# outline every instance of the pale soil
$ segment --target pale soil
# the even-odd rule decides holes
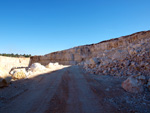
[[[41,71],[32,72],[28,77],[29,79],[37,76],[43,74],[50,73],[54,71],[60,70],[64,68],[70,67],[70,65],[56,65],[58,66],[53,66],[50,68],[46,68],[46,69],[42,71],[40,70]]]
[[[123,113],[127,113],[131,112],[132,113],[136,112],[145,113],[150,113],[150,93],[147,91],[141,94],[133,94],[125,92],[121,87],[121,82],[125,79],[116,78],[109,76],[92,75],[84,72],[80,67],[76,66],[68,67],[63,69],[33,77],[25,80],[21,80],[15,81],[8,87],[0,89],[0,113],[118,113],[122,112]]]

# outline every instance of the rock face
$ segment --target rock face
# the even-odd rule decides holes
[[[56,52],[52,53],[42,56],[35,56],[31,57],[31,60],[30,65],[37,62],[41,63],[42,65],[46,65],[50,62],[58,62],[61,64],[66,65],[75,65],[90,59],[93,58],[101,58],[101,61],[107,60],[111,61],[118,60],[127,60],[125,59],[129,57],[133,58],[136,57],[140,58],[144,56],[145,54],[149,54],[146,49],[150,49],[145,47],[148,45],[149,47],[150,37],[150,31],[144,31],[142,32],[134,33],[134,34],[106,41],[100,42],[100,43],[82,46],[72,48],[67,50],[61,51]],[[147,53],[144,53],[145,52]]]
[[[31,60],[30,65],[36,62],[38,62],[42,64],[43,65],[48,65],[49,62],[58,62],[59,64],[68,65],[77,65],[75,64],[82,65],[89,72],[98,74],[107,75],[107,74],[117,76],[121,76],[123,75],[128,76],[136,74],[140,74],[144,75],[149,76],[150,70],[150,31],[141,31],[143,32],[139,32],[126,36],[101,42],[96,44],[81,46],[62,51],[60,51],[52,53],[42,56],[35,56],[31,57]]]
[[[8,57],[0,56],[0,66],[2,67],[8,72],[14,67],[28,67],[28,66],[30,62],[30,58],[20,58]]]
[[[42,64],[43,65],[48,65],[49,62],[57,62],[64,65],[82,65],[86,71],[90,72],[91,73],[102,75],[123,76],[130,76],[143,75],[139,77],[142,79],[131,77],[127,79],[127,80],[123,82],[122,87],[127,91],[135,93],[144,91],[143,90],[143,85],[146,84],[148,89],[150,89],[150,82],[146,83],[148,84],[142,82],[143,77],[148,78],[150,75],[150,31],[141,31],[143,32],[139,32],[126,36],[124,36],[95,44],[88,45],[76,47],[67,50],[55,52],[42,56],[35,56],[31,57],[31,60],[30,65],[33,63],[38,62]]]

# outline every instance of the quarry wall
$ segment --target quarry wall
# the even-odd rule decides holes
[[[75,65],[84,62],[89,59],[94,57],[99,58],[107,56],[108,57],[112,57],[112,54],[115,58],[116,57],[119,55],[114,56],[116,50],[118,55],[118,50],[122,50],[122,53],[126,54],[124,55],[128,55],[128,54],[133,47],[130,47],[130,45],[142,44],[142,43],[146,42],[147,39],[150,39],[150,31],[141,31],[143,32],[139,32],[126,36],[122,36],[122,37],[109,40],[105,41],[95,44],[88,45],[76,47],[66,50],[55,52],[48,54],[47,54],[43,56],[32,56],[31,59],[30,65],[33,63],[38,62],[42,64],[42,65],[46,65],[50,62],[59,62],[60,64],[67,65]]]
[[[18,58],[10,57],[0,56],[0,66],[6,70],[7,71],[11,71],[9,70],[13,67],[28,67],[28,66],[30,62],[30,58]]]

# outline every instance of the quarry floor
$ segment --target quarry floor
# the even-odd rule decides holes
[[[121,88],[121,84],[124,78],[116,78],[109,76],[105,76],[95,75],[89,74],[83,71],[83,69],[77,66],[73,66],[71,67],[67,67],[63,69],[55,71],[45,74],[36,76],[33,78],[22,80],[13,81],[10,85],[11,86],[0,89],[0,113],[121,113],[136,113],[134,112],[143,113],[150,113],[150,93],[146,92],[141,94],[132,94],[125,91]]]

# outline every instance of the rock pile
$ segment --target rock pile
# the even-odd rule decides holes
[[[16,67],[12,68],[10,72],[9,72],[13,79],[23,79],[27,78],[33,74],[35,73],[39,73],[40,71],[40,73],[45,72],[47,68],[39,63],[35,63],[33,64],[29,67]]]
[[[80,63],[85,69],[87,71],[91,73],[102,75],[122,76],[131,76],[133,77],[129,77],[123,84],[123,88],[128,91],[131,92],[142,92],[143,90],[142,88],[144,84],[134,77],[134,76],[141,75],[142,77],[144,76],[147,81],[150,76],[150,37],[148,38],[135,43],[130,43],[126,48],[122,47],[121,46],[117,48],[113,48],[109,50],[105,50],[102,54],[101,57],[95,57],[85,61],[85,62]],[[147,85],[149,88],[150,84],[149,86],[150,82]],[[128,89],[127,87],[128,85]]]
[[[142,75],[149,76],[150,70],[150,39],[148,40],[145,41],[147,42],[140,44],[131,44],[129,47],[125,48],[118,48],[116,49],[112,48],[111,50],[103,52],[103,57],[99,57],[93,58],[89,60],[82,63],[85,69],[92,73],[107,75],[120,76],[128,76],[140,74]]]
[[[49,63],[49,64],[45,66],[40,64],[41,63],[35,63],[33,64],[29,67],[16,67],[12,68],[10,72],[9,72],[13,79],[24,79],[36,74],[40,74],[50,71],[52,71],[63,68],[64,67],[66,67],[62,65],[58,65],[60,64],[56,62],[57,63]]]

